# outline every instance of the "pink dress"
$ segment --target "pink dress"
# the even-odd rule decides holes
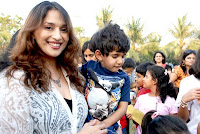
[[[139,110],[143,112],[145,114],[150,111],[153,110],[154,110],[158,111],[161,115],[165,115],[176,114],[178,112],[178,108],[174,105],[175,103],[175,99],[169,96],[167,96],[165,101],[163,104],[159,96],[155,97],[149,96],[149,93],[139,96],[134,107]],[[136,130],[136,134],[141,134],[142,130],[140,125],[139,125]]]

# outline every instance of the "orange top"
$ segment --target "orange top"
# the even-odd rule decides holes
[[[174,86],[179,88],[181,80],[187,77],[188,77],[188,75],[184,73],[181,67],[176,67],[174,70],[174,72],[177,76],[177,78],[174,82]]]

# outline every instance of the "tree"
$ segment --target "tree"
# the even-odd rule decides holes
[[[143,62],[147,61],[151,61],[153,60],[153,56],[155,52],[155,51],[159,50],[159,46],[161,41],[161,36],[159,34],[155,33],[151,33],[145,37],[144,40],[144,44],[141,45],[139,49],[140,53],[140,61]]]
[[[137,44],[141,44],[143,42],[142,33],[143,29],[143,25],[140,24],[140,19],[138,19],[135,21],[133,17],[132,18],[131,22],[127,22],[129,23],[126,25],[128,35],[131,41],[133,51],[134,49],[135,51],[135,45]]]
[[[4,16],[4,14],[1,14],[0,19],[0,54],[3,53],[6,47],[9,43],[13,33],[15,33],[19,28],[20,30],[21,25],[21,21],[23,20],[21,17],[17,16],[16,15],[13,19],[10,15]]]
[[[81,27],[74,27],[74,30],[76,34],[78,37],[79,39],[83,33],[84,34],[85,29]]]
[[[100,16],[98,16],[96,17],[97,23],[97,27],[98,25],[99,29],[101,29],[111,21],[113,9],[111,11],[110,6],[107,7],[109,8],[103,8],[101,11]]]
[[[187,23],[186,18],[187,20],[187,15],[183,16],[182,18],[178,18],[178,22],[176,27],[174,24],[174,29],[169,29],[169,32],[179,41],[179,45],[181,52],[182,52],[185,45],[186,45],[185,40],[187,38],[192,36],[194,31],[193,29],[193,25],[192,27],[191,23]]]

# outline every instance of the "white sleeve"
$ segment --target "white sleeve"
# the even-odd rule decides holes
[[[175,106],[179,107],[181,103],[182,97],[184,95],[189,91],[188,88],[187,84],[188,86],[187,80],[186,82],[184,78],[182,81],[181,79],[179,90],[178,95],[176,99]]]
[[[20,80],[19,79],[15,79],[13,78],[9,79],[6,77],[5,76],[5,72],[1,72],[0,75],[0,134],[28,134],[33,133],[33,127],[30,115],[29,98],[29,91],[25,87],[20,84]]]

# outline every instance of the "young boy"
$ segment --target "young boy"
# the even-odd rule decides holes
[[[119,126],[118,122],[125,114],[127,109],[128,103],[130,100],[130,81],[129,77],[125,72],[120,69],[124,63],[124,59],[126,54],[130,48],[128,37],[125,35],[124,31],[120,29],[119,25],[109,23],[107,26],[93,35],[90,42],[93,46],[95,50],[95,55],[99,62],[91,61],[84,64],[81,69],[81,72],[86,79],[86,89],[85,93],[86,99],[88,103],[89,109],[89,114],[90,120],[94,118],[98,119],[106,125],[108,129],[108,134],[115,133]]]

